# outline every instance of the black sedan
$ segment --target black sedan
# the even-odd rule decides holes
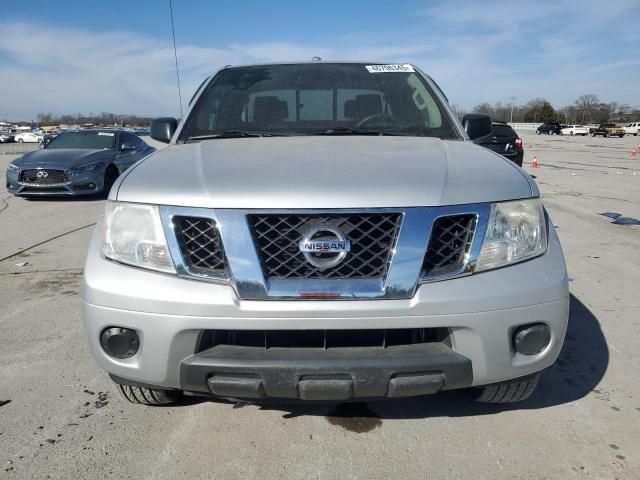
[[[524,152],[523,143],[511,126],[503,122],[492,122],[492,133],[488,136],[476,139],[474,143],[489,149],[507,158],[516,164],[521,167],[523,162]]]
[[[53,139],[42,149],[29,152],[9,164],[6,174],[6,187],[8,192],[20,196],[65,196],[102,194],[107,195],[118,176],[140,159],[154,152],[155,149],[136,136],[128,132],[114,129],[90,129],[64,132]]]

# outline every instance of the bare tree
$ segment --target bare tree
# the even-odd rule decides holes
[[[591,119],[595,105],[599,103],[598,95],[592,94],[584,94],[579,97],[575,102],[576,105],[581,112],[582,116],[582,123],[584,123],[587,118]]]

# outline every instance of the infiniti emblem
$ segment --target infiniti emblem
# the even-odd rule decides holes
[[[322,270],[336,266],[343,261],[350,250],[350,242],[342,232],[336,228],[325,225],[320,225],[313,228],[304,234],[302,239],[299,243],[299,249],[310,264]]]
[[[44,178],[48,177],[48,172],[46,171],[38,171],[36,175],[38,179],[39,178]]]

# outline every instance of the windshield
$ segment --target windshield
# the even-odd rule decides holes
[[[86,132],[68,132],[59,135],[48,144],[47,149],[109,149],[114,147],[115,143],[115,132],[106,132],[88,131]]]
[[[345,134],[387,133],[438,137],[444,139],[461,139],[443,106],[421,76],[409,65],[394,69],[358,64],[290,64],[229,68],[218,73],[206,87],[193,109],[181,134],[181,140],[196,140],[200,138],[227,134],[306,135],[338,133]]]

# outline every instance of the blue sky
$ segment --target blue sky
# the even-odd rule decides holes
[[[521,104],[534,97],[545,97],[558,107],[573,102],[580,94],[595,93],[603,100],[640,106],[640,2],[636,0],[542,0],[465,2],[461,1],[434,2],[413,0],[386,2],[361,1],[283,2],[174,0],[174,14],[184,96],[188,98],[203,78],[223,65],[261,61],[302,60],[318,55],[326,59],[355,59],[415,63],[437,80],[452,102],[468,109],[481,102],[507,102],[514,95]],[[28,9],[18,1],[3,5],[0,23],[0,118],[31,119],[39,112],[67,113],[112,112],[157,115],[178,113],[168,6],[168,1],[68,1],[58,2],[30,0]]]

